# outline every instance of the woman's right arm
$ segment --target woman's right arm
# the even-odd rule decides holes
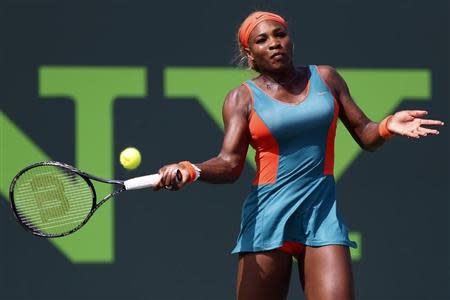
[[[238,179],[244,166],[250,138],[248,122],[252,103],[251,96],[248,90],[245,86],[241,86],[231,91],[226,97],[224,103],[222,112],[224,124],[224,137],[222,147],[220,153],[216,156],[204,162],[195,164],[201,171],[200,180],[212,183],[231,183]],[[171,164],[162,167],[159,171],[161,178],[160,184],[155,188],[158,189],[168,186],[175,190],[181,188],[189,182],[190,176],[189,170],[183,165],[177,164]],[[182,175],[182,180],[176,180],[176,170],[180,170]]]

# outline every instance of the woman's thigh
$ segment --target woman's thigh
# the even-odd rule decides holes
[[[240,254],[239,261],[237,279],[237,299],[240,300],[283,300],[287,297],[292,266],[292,256],[278,250],[272,251]]]
[[[306,298],[309,300],[326,300],[330,299],[337,300],[354,300],[354,294],[353,277],[352,272],[350,254],[347,246],[333,245],[318,247],[311,247],[307,246],[299,264],[299,271]]]

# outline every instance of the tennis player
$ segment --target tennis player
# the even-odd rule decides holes
[[[222,149],[216,157],[196,165],[186,161],[162,167],[159,172],[162,178],[158,188],[177,190],[198,179],[212,183],[234,182],[240,175],[243,168],[249,143],[256,149],[256,175],[249,194],[243,206],[241,229],[233,253],[240,253],[237,278],[237,300],[283,299],[287,297],[293,257],[297,257],[301,284],[308,300],[323,299],[354,299],[354,292],[349,247],[357,247],[348,237],[348,231],[336,207],[335,183],[333,174],[336,121],[340,118],[357,143],[365,150],[372,151],[378,148],[388,139],[396,135],[417,138],[439,134],[437,130],[424,127],[424,125],[443,125],[442,121],[425,119],[427,112],[418,110],[401,111],[387,117],[379,123],[373,122],[366,116],[352,99],[345,81],[332,67],[324,65],[294,66],[292,58],[293,44],[290,38],[286,21],[281,16],[267,12],[254,12],[248,16],[240,26],[238,38],[242,58],[259,76],[230,91],[223,104],[223,115],[225,131]],[[176,178],[177,168],[184,174],[180,183]]]

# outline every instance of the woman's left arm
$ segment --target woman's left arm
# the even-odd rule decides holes
[[[437,130],[423,127],[425,125],[444,125],[442,121],[437,120],[423,119],[427,115],[427,111],[417,110],[408,110],[400,111],[388,117],[380,123],[373,122],[369,119],[353,100],[351,96],[347,85],[343,78],[339,75],[335,69],[329,66],[318,66],[319,73],[334,94],[340,108],[339,117],[355,140],[364,150],[373,151],[384,143],[385,139],[391,135],[400,135],[415,138],[419,138],[423,136],[440,134]]]

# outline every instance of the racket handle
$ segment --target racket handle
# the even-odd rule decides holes
[[[134,178],[127,180],[123,182],[124,185],[126,190],[131,190],[147,188],[153,187],[157,185],[160,181],[162,177],[158,174],[151,174],[153,175],[148,175]],[[176,181],[179,183],[182,179],[182,175],[180,170],[176,170]]]
[[[182,174],[180,170],[178,169],[177,168],[176,175],[176,179],[177,183],[180,183],[182,180]]]
[[[124,181],[124,185],[126,190],[131,190],[147,188],[153,187],[158,184],[161,178],[162,177],[158,174],[154,174],[150,175],[139,177],[134,178]]]

